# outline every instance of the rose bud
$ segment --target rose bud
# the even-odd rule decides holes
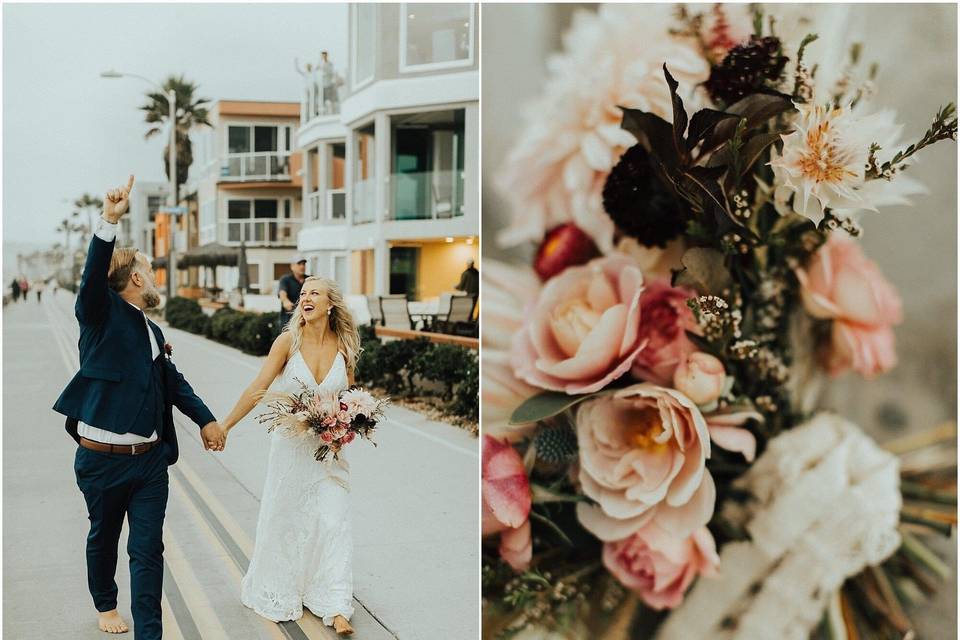
[[[549,231],[537,252],[534,263],[534,268],[539,277],[545,281],[560,273],[568,267],[583,264],[600,255],[600,252],[592,239],[587,234],[574,224],[565,224]]]
[[[674,374],[674,388],[681,392],[698,405],[704,405],[714,401],[721,395],[726,376],[724,367],[721,361],[712,355],[702,352],[693,352],[681,361]]]

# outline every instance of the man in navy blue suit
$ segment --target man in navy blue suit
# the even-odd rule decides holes
[[[80,325],[80,369],[58,399],[53,409],[67,417],[66,430],[79,444],[75,459],[76,480],[87,504],[90,526],[86,547],[88,586],[97,610],[100,630],[121,634],[129,629],[117,610],[118,589],[115,580],[118,543],[125,515],[129,524],[128,546],[131,582],[131,605],[136,640],[155,640],[162,637],[161,610],[163,563],[162,529],[168,495],[168,466],[178,459],[178,446],[171,408],[175,406],[200,427],[205,449],[223,451],[225,434],[216,419],[166,355],[161,329],[147,318],[143,310],[158,306],[160,299],[148,258],[134,249],[114,249],[117,224],[127,210],[134,179],[131,175],[126,186],[107,192],[103,213],[90,245],[74,311]]]

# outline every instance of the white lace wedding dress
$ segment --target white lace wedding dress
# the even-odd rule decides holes
[[[336,462],[331,455],[323,462],[316,461],[314,455],[318,441],[312,436],[289,437],[277,430],[272,433],[267,473],[258,520],[254,552],[247,572],[242,581],[241,602],[264,617],[274,621],[296,620],[301,617],[304,605],[329,626],[337,614],[349,619],[352,615],[352,535],[349,500],[349,466],[342,450]],[[302,356],[297,352],[288,362],[275,389],[284,392],[298,392],[301,388],[297,380],[327,391],[338,391],[349,386],[343,354],[338,353],[326,377],[318,385]]]

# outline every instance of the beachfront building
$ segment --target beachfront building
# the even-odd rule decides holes
[[[212,106],[209,119],[213,127],[202,127],[192,133],[194,161],[185,193],[192,194],[193,202],[181,203],[196,217],[195,236],[186,252],[207,255],[237,255],[242,247],[245,253],[247,283],[243,293],[247,307],[278,308],[275,299],[278,280],[289,271],[289,264],[296,252],[297,235],[301,228],[302,212],[301,154],[295,152],[295,136],[300,123],[300,104],[296,102],[270,102],[219,100]],[[236,290],[240,283],[239,264],[196,269],[195,289],[212,295]]]
[[[349,8],[349,60],[333,77],[337,92],[331,101],[331,81],[318,81],[308,74],[296,144],[303,160],[303,227],[298,236],[298,249],[309,258],[308,272],[334,278],[349,296],[404,294],[410,300],[431,300],[453,291],[468,260],[479,258],[479,138],[478,6],[474,4],[351,4]]]

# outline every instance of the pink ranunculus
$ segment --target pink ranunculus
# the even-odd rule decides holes
[[[865,257],[857,241],[834,233],[814,255],[804,269],[797,269],[796,274],[801,286],[801,296],[805,310],[817,319],[833,319],[832,341],[826,359],[828,371],[837,376],[849,367],[868,378],[890,370],[896,363],[892,326],[902,322],[902,306],[900,298],[895,289],[884,277],[875,263]]]
[[[706,468],[711,446],[707,422],[695,403],[676,390],[649,384],[638,384],[609,395],[587,401],[577,410],[576,425],[580,456],[579,478],[583,493],[597,504],[580,503],[577,508],[578,518],[583,526],[601,540],[611,542],[629,537],[651,521],[681,538],[706,524],[713,514],[716,492],[713,480]]]
[[[701,527],[686,537],[679,537],[661,528],[653,521],[628,538],[604,544],[602,557],[604,565],[624,586],[633,591],[650,607],[657,610],[676,607],[680,604],[687,589],[698,575],[716,575],[720,564],[714,540],[707,527]]]
[[[356,434],[352,431],[349,431],[343,436],[342,441],[344,444],[348,444],[354,440]]]
[[[517,571],[527,568],[532,557],[532,546],[528,519],[532,503],[532,495],[523,462],[518,452],[509,444],[485,434],[482,438],[481,471],[482,505],[481,532],[483,536],[500,533],[500,556]]]
[[[585,265],[570,267],[546,283],[528,314],[526,322],[513,339],[511,358],[516,376],[535,387],[575,394],[594,392],[604,387],[628,371],[637,355],[645,346],[638,333],[641,320],[640,298],[643,290],[643,278],[639,269],[626,257],[618,254],[594,260]]]
[[[689,354],[680,363],[674,373],[672,386],[699,405],[708,404],[718,399],[722,392],[726,378],[726,373],[723,363],[713,355],[698,351]]]
[[[639,335],[647,343],[634,362],[632,375],[641,380],[663,386],[672,385],[674,372],[687,355],[697,349],[686,335],[686,331],[698,331],[698,325],[686,301],[698,295],[694,291],[678,287],[671,287],[667,279],[656,279],[647,283],[640,299],[641,313]]]
[[[327,430],[320,433],[320,439],[325,443],[330,443],[334,441],[334,436],[332,432]]]

